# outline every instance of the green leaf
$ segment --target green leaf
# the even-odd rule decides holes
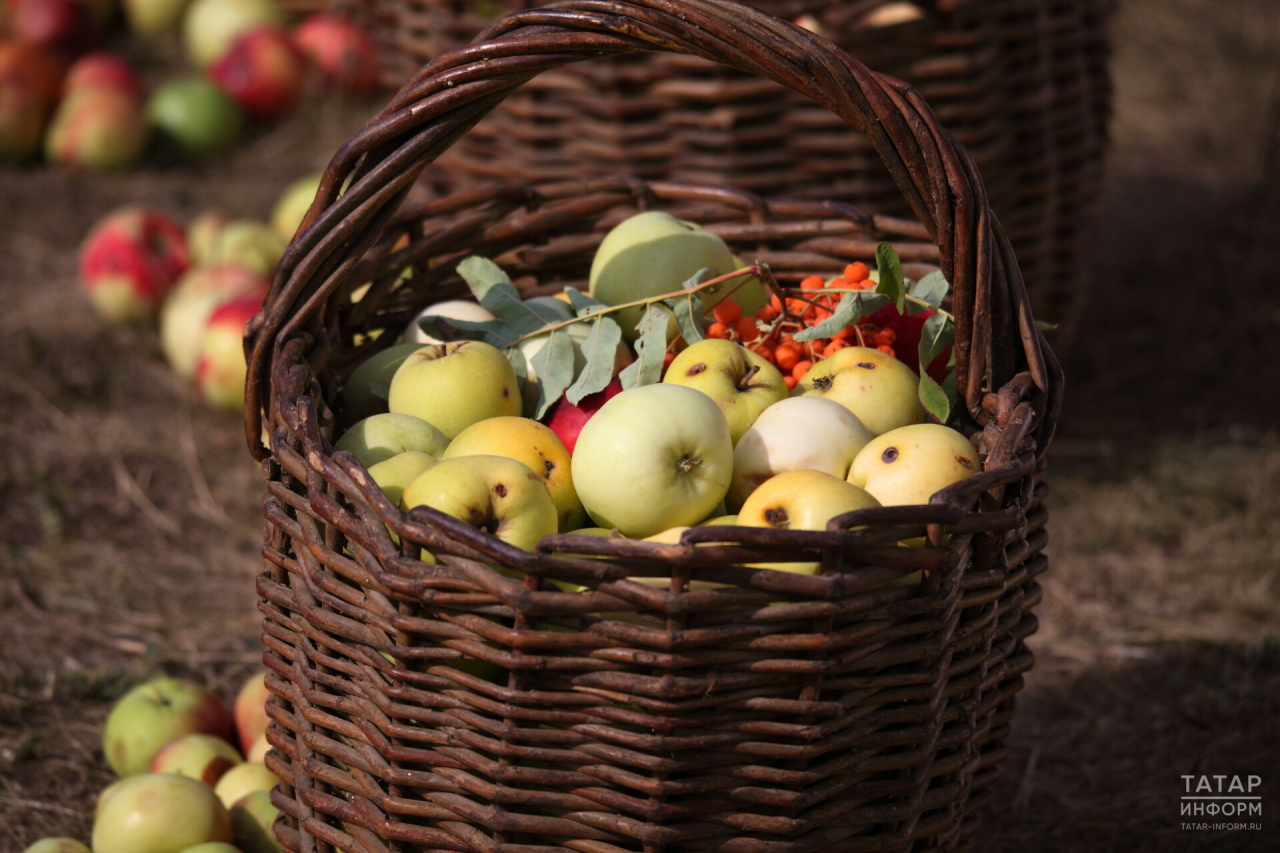
[[[566,287],[565,292],[569,298],[571,308],[578,317],[593,313],[607,306],[602,302],[582,293],[573,287]]]
[[[946,376],[941,386],[946,395],[950,405],[950,409],[954,411],[958,403],[958,393],[956,389],[956,378],[955,371],[951,370]]]
[[[419,321],[419,326],[429,335],[443,341],[462,339],[486,342],[501,349],[515,345],[520,335],[500,320],[480,321],[468,321],[437,315],[429,315]]]
[[[504,353],[511,364],[516,375],[519,387],[522,392],[527,381],[528,375],[528,362],[522,350],[514,346],[505,350]]]
[[[1037,329],[1041,331],[1048,331],[1058,329],[1059,324],[1052,323],[1040,320],[1036,320],[1035,323]]]
[[[950,413],[951,403],[946,392],[927,373],[921,372],[918,393],[919,399],[926,411],[940,423],[946,424]]]
[[[573,380],[574,368],[574,353],[572,340],[567,333],[561,330],[556,330],[549,333],[548,341],[533,358],[531,365],[539,380],[539,398],[533,418],[540,419],[553,403],[560,398]]]
[[[927,303],[934,308],[939,308],[949,289],[949,284],[939,269],[935,270],[922,278],[911,288],[910,295]],[[907,313],[913,316],[929,309],[916,303],[907,303]]]
[[[592,329],[580,349],[587,361],[576,381],[567,389],[566,396],[571,404],[577,405],[583,397],[603,390],[611,381],[616,360],[617,347],[622,337],[621,328],[609,317],[602,317],[591,323]]]
[[[624,389],[657,383],[660,379],[667,344],[666,333],[669,315],[665,309],[657,305],[650,305],[636,328],[639,334],[635,344],[637,359],[619,374]]]
[[[896,304],[900,314],[904,313],[905,299],[905,283],[900,258],[894,247],[885,241],[877,245],[875,254],[879,279],[875,292],[883,294]]]
[[[919,346],[920,372],[924,373],[929,365],[954,341],[954,323],[942,314],[934,314],[926,320],[922,329]]]
[[[703,340],[702,319],[706,312],[706,308],[698,292],[687,292],[680,296],[664,300],[672,309],[681,334],[687,344],[691,345]],[[716,272],[711,268],[705,267],[700,269],[684,282],[681,289],[687,291],[715,276]]]
[[[500,320],[522,335],[533,333],[551,324],[564,321],[552,307],[522,301],[518,292],[505,272],[490,260],[479,256],[470,256],[458,264],[457,271],[467,283],[477,300]]]
[[[858,320],[861,315],[861,304],[857,294],[851,292],[847,292],[842,295],[840,300],[831,316],[819,323],[801,331],[794,335],[794,341],[801,342],[830,337]]]

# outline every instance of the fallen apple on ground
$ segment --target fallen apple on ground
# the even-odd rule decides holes
[[[264,764],[246,762],[230,768],[218,781],[214,788],[214,792],[225,806],[229,809],[242,797],[256,791],[271,791],[280,781]]]
[[[263,120],[278,120],[294,111],[302,95],[305,69],[304,58],[283,30],[272,26],[263,26],[248,30],[237,36],[228,49],[209,68],[209,76],[252,117]]]
[[[259,312],[263,300],[258,296],[238,298],[222,305],[213,312],[200,341],[200,350],[196,363],[194,377],[197,394],[202,401],[212,406],[230,411],[243,410],[247,367],[243,347],[245,325]]]
[[[321,13],[312,16],[297,27],[293,37],[300,50],[307,55],[325,87],[357,95],[367,94],[376,87],[379,66],[377,45],[371,36],[348,18],[337,14]]]
[[[104,803],[94,822],[92,844],[93,853],[178,853],[197,844],[214,841],[231,842],[234,838],[230,815],[209,786],[188,777],[172,774],[144,774],[125,779]]]
[[[127,693],[113,708],[104,726],[103,750],[110,768],[119,776],[124,777],[147,772],[157,752],[168,743],[187,734],[198,733],[209,734],[229,742],[234,736],[232,717],[216,696],[199,686],[171,678],[163,678],[140,685]]]
[[[162,747],[153,759],[150,769],[150,773],[171,773],[198,780],[211,787],[231,768],[243,762],[240,753],[228,742],[212,735],[193,733],[176,739]]]
[[[117,322],[146,320],[154,316],[164,298],[189,265],[189,257],[183,231],[180,226],[161,214],[131,206],[117,211],[98,223],[84,240],[79,256],[79,280],[91,303],[101,316]]]
[[[177,283],[164,301],[159,318],[159,331],[161,348],[171,366],[180,377],[189,378],[194,375],[200,351],[201,339],[211,317],[220,306],[236,299],[248,297],[260,301],[265,297],[270,282],[261,274],[236,265],[195,267],[188,271]]]

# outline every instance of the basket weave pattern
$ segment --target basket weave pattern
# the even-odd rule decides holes
[[[289,851],[471,850],[516,853],[715,851],[726,853],[960,849],[973,831],[1031,658],[1021,641],[1035,630],[1036,576],[1045,569],[1042,463],[1060,407],[1061,372],[1035,328],[1018,269],[971,161],[911,88],[868,70],[811,35],[736,3],[578,0],[508,16],[484,33],[487,41],[446,55],[417,74],[383,112],[340,150],[250,332],[247,435],[267,474],[265,572],[259,580],[271,691],[270,767],[287,782],[272,797],[288,818],[276,830]],[[352,457],[332,451],[343,378],[379,344],[374,329],[398,330],[422,306],[461,291],[453,263],[472,252],[493,257],[529,295],[584,282],[592,251],[611,225],[634,210],[658,207],[702,220],[743,256],[759,257],[784,282],[835,271],[890,239],[910,265],[940,266],[953,285],[958,385],[967,424],[984,453],[984,471],[937,495],[930,506],[864,510],[833,519],[826,532],[700,527],[672,546],[560,534],[528,554],[425,507],[400,514]],[[834,201],[765,202],[744,192],[619,178],[486,188],[400,209],[421,171],[522,82],[569,62],[644,46],[721,62],[790,85],[868,134],[921,224],[879,216]],[[819,577],[752,568],[751,564],[817,560]],[[666,591],[627,579],[638,575],[671,578]],[[560,592],[551,579],[585,585],[586,592]],[[896,542],[923,534],[928,546],[902,549]],[[920,570],[918,586],[885,585]],[[371,290],[353,305],[350,291],[371,280]],[[436,566],[417,560],[420,546],[436,555]]]

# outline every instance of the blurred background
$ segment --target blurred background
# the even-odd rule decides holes
[[[1066,409],[1051,457],[1050,558],[1034,651],[995,806],[986,818],[985,851],[1246,851],[1275,849],[1274,790],[1280,748],[1280,322],[1280,5],[1272,0],[1121,0],[1111,25],[1114,112],[1100,213],[1081,256],[1083,300],[1058,340],[1068,382]],[[77,287],[77,248],[92,224],[116,207],[138,203],[186,222],[210,207],[237,217],[264,218],[288,183],[318,168],[383,103],[384,95],[309,97],[293,117],[256,128],[226,153],[194,161],[162,156],[119,174],[79,174],[51,167],[0,165],[0,851],[16,851],[43,834],[87,835],[95,794],[111,780],[100,755],[100,727],[112,701],[131,685],[162,672],[190,675],[226,694],[258,665],[258,623],[252,579],[258,570],[260,480],[236,416],[204,408],[164,361],[153,330],[101,322]],[[1183,774],[1262,774],[1265,830],[1259,833],[1184,832],[1177,812]],[[156,42],[133,57],[147,87],[172,78],[180,48]]]

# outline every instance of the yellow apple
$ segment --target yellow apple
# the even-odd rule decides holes
[[[272,747],[267,738],[267,733],[265,730],[254,742],[246,754],[247,763],[264,764],[266,756]]]
[[[844,480],[820,471],[799,470],[781,473],[763,483],[747,499],[738,516],[738,525],[782,529],[823,531],[832,517],[855,510],[880,506],[879,502],[864,490]],[[764,567],[805,574],[816,574],[821,567],[818,562],[760,564]]]
[[[40,839],[25,849],[22,853],[91,853],[89,848],[77,840],[69,837],[48,837]]]
[[[425,346],[408,356],[395,373],[390,384],[389,409],[392,413],[409,414],[431,423],[451,440],[472,424],[491,417],[519,416],[523,408],[514,368],[503,353],[491,344],[475,341],[461,341]]]
[[[368,468],[369,474],[393,505],[399,505],[405,488],[422,473],[437,464],[437,459],[431,455],[418,451],[405,451]]]
[[[838,402],[856,415],[873,434],[880,435],[898,427],[924,422],[925,414],[918,397],[919,376],[899,360],[875,349],[864,347],[847,347],[814,365],[792,391],[791,396],[818,396]]]
[[[155,756],[150,769],[152,773],[172,773],[198,780],[211,787],[231,768],[243,762],[239,752],[228,742],[211,735],[196,733],[183,736],[165,745]]]
[[[264,764],[247,762],[238,765],[227,771],[214,787],[214,792],[225,806],[229,809],[242,797],[255,791],[270,791],[279,783],[279,779]]]
[[[366,418],[356,423],[341,436],[334,445],[336,451],[344,451],[354,454],[367,469],[406,451],[416,451],[440,458],[450,442],[438,428],[420,418],[405,414],[383,413]]]
[[[528,418],[507,416],[487,419],[472,425],[459,434],[448,446],[443,455],[443,460],[459,457],[482,455],[501,456],[522,462],[542,478],[556,506],[559,530],[566,531],[580,527],[585,521],[585,510],[574,488],[570,455],[553,431],[544,425]]]
[[[292,240],[314,200],[322,178],[321,173],[312,173],[296,180],[288,186],[278,199],[271,213],[270,222],[273,229],[286,243]]]
[[[855,459],[848,476],[849,482],[863,488],[886,506],[928,504],[934,493],[981,470],[977,452],[971,442],[961,433],[949,427],[938,424],[919,424],[899,428],[885,433],[866,445]]]
[[[146,774],[127,778],[104,804],[93,826],[92,849],[97,853],[172,853],[208,841],[232,842],[233,834],[229,814],[210,787],[191,778],[172,774]]]
[[[269,791],[256,791],[246,795],[236,802],[229,811],[234,833],[235,846],[244,853],[282,853],[282,847],[274,836],[272,827],[280,811],[271,801]]]
[[[393,346],[371,356],[359,365],[351,375],[343,390],[345,423],[353,423],[375,414],[388,412],[387,397],[392,377],[408,356],[422,348],[422,344],[410,343]]]
[[[733,526],[738,525],[738,515],[734,514],[721,515],[710,518],[698,524],[698,526]]]
[[[703,392],[713,399],[724,414],[729,426],[731,439],[735,445],[760,414],[773,405],[787,398],[788,390],[783,378],[777,368],[761,356],[732,341],[707,339],[692,345],[676,356],[667,370],[663,382],[691,387]]]

